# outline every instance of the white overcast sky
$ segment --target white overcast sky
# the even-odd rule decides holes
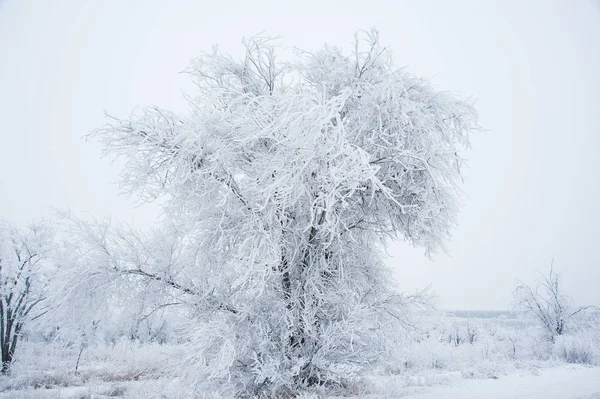
[[[464,207],[453,240],[448,244],[449,254],[440,254],[430,261],[422,253],[401,243],[390,244],[390,263],[402,288],[409,291],[431,284],[437,294],[439,307],[453,309],[507,309],[516,280],[533,281],[537,270],[546,270],[554,255],[556,269],[563,270],[566,287],[577,302],[600,304],[600,2],[588,0],[555,2],[551,1],[271,1],[37,0],[0,0],[0,216],[21,224],[51,214],[51,208],[69,208],[77,214],[88,212],[98,217],[109,215],[143,226],[152,223],[158,213],[156,205],[139,205],[117,194],[118,167],[101,158],[97,144],[83,141],[82,136],[105,122],[103,110],[125,117],[134,106],[155,104],[178,111],[184,108],[180,90],[187,88],[185,75],[178,74],[196,54],[218,43],[224,50],[241,54],[240,38],[262,32],[283,36],[282,44],[313,50],[325,43],[349,48],[355,30],[377,27],[384,44],[392,48],[398,65],[406,65],[411,72],[431,78],[437,87],[477,98],[481,125],[488,130],[473,137],[473,148],[464,155],[470,160],[465,187]]]

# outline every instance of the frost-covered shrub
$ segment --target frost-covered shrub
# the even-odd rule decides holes
[[[507,319],[467,319],[452,317],[435,316],[426,318],[418,325],[420,333],[411,335],[411,340],[405,343],[397,358],[401,359],[396,368],[387,368],[390,373],[419,373],[431,371],[446,372],[460,371],[466,378],[495,378],[512,370],[526,365],[537,366],[542,362],[553,361],[553,347],[540,327],[527,320]],[[477,331],[472,335],[473,339],[469,341],[469,331]]]
[[[554,347],[554,354],[560,359],[568,363],[599,365],[600,363],[600,352],[599,344],[600,342],[597,338],[596,340],[589,334],[582,333],[584,334],[570,335],[564,335],[557,338]]]
[[[164,377],[172,372],[173,365],[181,362],[184,357],[184,347],[178,346],[151,344],[141,344],[123,339],[112,345],[102,344],[92,345],[86,348],[81,354],[79,369],[75,373],[75,369],[80,353],[77,347],[68,348],[58,343],[32,342],[26,342],[22,344],[20,355],[16,360],[10,377],[0,377],[0,391],[34,389],[50,389],[60,387],[79,386],[91,383],[108,383],[112,385],[137,380],[151,380]]]
[[[547,361],[552,355],[552,343],[548,340],[547,335],[544,331],[542,333],[531,336],[528,342],[528,349],[531,354],[532,359]]]
[[[452,356],[448,350],[448,344],[444,342],[441,342],[436,339],[429,339],[411,345],[406,356],[403,361],[406,366],[412,370],[435,369],[444,369],[453,360]]]

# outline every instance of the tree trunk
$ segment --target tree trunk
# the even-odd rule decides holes
[[[85,347],[83,344],[80,349],[80,351],[78,355],[75,367],[75,374],[78,374],[78,368],[80,361],[81,356],[83,351]]]
[[[302,249],[300,259],[288,259],[283,244],[279,271],[281,275],[281,285],[283,299],[286,305],[286,309],[294,323],[286,344],[286,358],[293,364],[303,359],[304,363],[299,369],[295,378],[302,385],[314,385],[320,383],[311,360],[319,343],[309,336],[308,330],[316,326],[307,326],[304,316],[307,306],[313,306],[314,302],[312,297],[307,291],[307,284],[309,277],[307,273],[318,249],[317,240],[318,226],[323,223],[325,214],[321,213],[318,218],[317,226],[312,226],[309,232],[306,247]]]
[[[13,359],[13,353],[9,345],[9,342],[5,341],[5,346],[4,344],[1,351],[2,353],[2,364],[1,373],[5,375],[10,371],[10,367]]]
[[[6,324],[2,323],[1,352],[2,361],[1,374],[8,374],[13,360],[13,357],[18,341],[20,329],[20,323],[15,324],[9,312],[9,317]]]

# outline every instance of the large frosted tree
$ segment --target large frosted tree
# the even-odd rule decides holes
[[[468,145],[468,133],[476,127],[476,113],[470,105],[393,65],[390,52],[380,45],[376,31],[358,34],[351,55],[328,45],[316,52],[297,52],[295,62],[279,63],[273,41],[257,38],[245,42],[246,54],[239,60],[215,50],[198,58],[187,71],[196,83],[196,94],[188,97],[189,111],[180,115],[157,107],[145,108],[125,120],[117,119],[95,133],[109,153],[125,157],[124,186],[148,199],[164,196],[168,215],[193,228],[193,240],[200,254],[187,280],[177,283],[196,293],[192,362],[198,381],[219,387],[222,396],[255,396],[289,392],[300,387],[335,382],[384,357],[386,334],[396,322],[403,322],[403,297],[394,295],[388,285],[380,251],[387,239],[400,237],[430,253],[444,246],[458,213],[456,199],[463,161],[458,151]]]

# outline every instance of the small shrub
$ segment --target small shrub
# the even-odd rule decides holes
[[[563,360],[568,363],[579,364],[584,364],[595,365],[600,364],[598,350],[593,344],[591,340],[584,336],[563,336],[556,340],[554,351],[558,358]]]

